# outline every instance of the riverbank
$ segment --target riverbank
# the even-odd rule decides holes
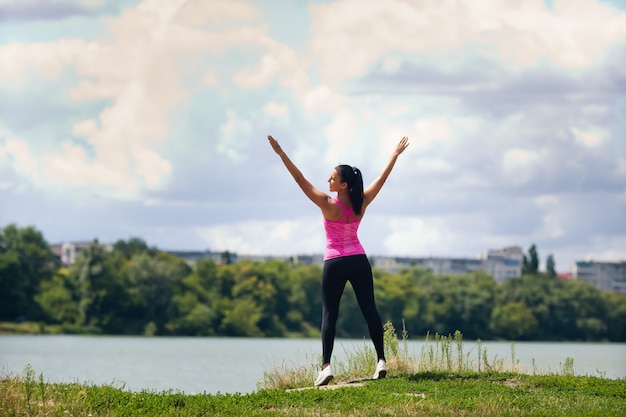
[[[482,373],[426,372],[394,376],[378,381],[369,380],[356,383],[344,382],[340,389],[272,390],[264,389],[248,394],[186,395],[174,392],[133,392],[112,385],[56,384],[45,383],[43,378],[27,371],[25,376],[4,378],[0,383],[0,415],[50,416],[55,415],[102,417],[121,416],[197,416],[201,415],[222,416],[311,416],[315,415],[346,416],[527,416],[545,415],[556,416],[584,415],[589,416],[626,416],[626,379],[614,380],[596,377],[563,375],[529,375],[513,373]]]

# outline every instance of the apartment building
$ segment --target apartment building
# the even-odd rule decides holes
[[[579,279],[590,283],[600,289],[606,291],[611,291],[626,294],[626,262],[605,262],[583,261],[577,261],[572,266],[572,279]]]
[[[375,256],[371,257],[373,265],[378,268],[388,272],[395,273],[406,267],[417,266],[431,270],[434,274],[443,275],[450,275],[463,274],[474,271],[481,270],[486,272],[493,276],[497,282],[502,282],[512,278],[521,277],[523,254],[522,248],[515,246],[505,248],[490,250],[484,255],[477,258],[456,258],[434,257],[417,258],[407,257],[391,257]]]
[[[417,257],[370,256],[370,261],[374,267],[392,273],[396,273],[405,268],[417,266],[431,270],[436,275],[449,275],[462,274],[479,270],[485,271],[493,277],[496,282],[503,282],[521,276],[524,253],[521,247],[512,246],[499,249],[490,249],[487,253],[475,258]],[[626,294],[626,262],[609,262],[577,261],[572,266],[571,274],[567,274],[568,279],[578,279],[586,281],[605,291],[611,291]],[[236,262],[244,260],[257,261],[261,262],[274,259],[301,264],[308,264],[323,265],[323,255],[319,254],[282,257],[263,255],[239,255],[235,253],[230,253],[206,251],[168,251],[168,253],[179,257],[191,263],[201,259],[213,259],[217,264],[227,262],[224,256],[228,256],[228,262]],[[92,242],[66,242],[61,244],[51,245],[51,250],[60,257],[62,264],[67,266],[73,264],[78,256]],[[108,250],[112,250],[112,245],[105,245]]]
[[[51,251],[60,258],[62,265],[67,266],[71,265],[76,262],[78,255],[94,242],[67,242],[56,244],[50,245]],[[109,244],[105,244],[107,245],[103,245],[107,251],[112,251],[113,247]]]

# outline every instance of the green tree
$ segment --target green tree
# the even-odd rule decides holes
[[[287,301],[289,307],[284,320],[289,330],[296,332],[303,332],[306,334],[313,334],[318,333],[321,325],[321,298],[322,294],[321,283],[321,268],[316,265],[304,265],[297,266],[289,270],[289,281],[291,286],[291,290]]]
[[[225,251],[221,253],[221,260],[223,264],[229,265],[233,263],[233,256],[229,251]]]
[[[552,254],[549,254],[546,261],[546,271],[547,275],[551,277],[555,277],[557,276],[556,269],[556,264],[554,258]]]
[[[367,324],[362,314],[355,296],[354,291],[350,283],[348,282],[345,287],[344,292],[341,298],[338,318],[336,326],[337,337],[350,337],[357,338],[368,337],[369,332],[367,326]]]
[[[33,299],[39,288],[40,283],[51,278],[59,267],[60,261],[51,250],[40,231],[31,226],[19,229],[15,224],[10,224],[4,228],[0,234],[0,307],[0,319],[9,320],[14,320],[19,317],[31,319],[42,319],[43,314],[39,306]]]
[[[145,326],[151,323],[156,328],[156,332],[160,334],[166,330],[165,325],[169,321],[170,306],[177,287],[183,278],[191,272],[190,268],[182,259],[174,257],[160,251],[156,256],[151,256],[146,253],[140,253],[133,256],[126,270],[129,281],[133,288],[133,294],[140,310],[143,312]]]
[[[0,252],[0,320],[14,320],[21,316],[25,315],[28,303],[25,294],[23,290],[22,271],[20,267],[20,261],[17,253]]]
[[[504,338],[508,340],[520,340],[531,339],[536,330],[538,323],[530,308],[522,302],[513,302],[501,306],[497,306],[493,311],[491,323],[492,330],[496,336]]]
[[[39,292],[35,296],[35,300],[39,305],[51,322],[60,324],[64,323],[69,324],[75,324],[79,321],[80,313],[78,303],[74,295],[73,287],[70,280],[70,274],[68,269],[64,268],[58,271],[50,280],[43,281],[40,286]]]
[[[532,244],[528,252],[528,256],[524,254],[523,261],[522,273],[527,274],[535,274],[538,272],[540,260],[539,262],[539,256],[535,244]]]
[[[175,295],[172,300],[172,316],[166,327],[171,333],[179,335],[200,336],[210,336],[214,334],[213,321],[215,314],[207,305],[200,302],[197,292],[192,290],[188,290],[180,294]],[[193,278],[191,276],[184,279]]]
[[[113,246],[113,250],[123,256],[127,260],[129,260],[135,255],[143,253],[147,253],[151,255],[155,255],[157,251],[154,249],[150,249],[146,243],[143,239],[137,237],[133,237],[126,241],[122,240],[118,240]]]
[[[614,293],[606,293],[605,297],[606,311],[607,334],[608,339],[612,341],[626,342],[626,295]]]
[[[270,271],[277,263],[250,263],[246,262],[239,264],[240,268],[239,273],[239,280],[232,290],[232,297],[234,300],[243,299],[248,299],[260,308],[261,314],[257,324],[262,335],[270,336],[283,336],[286,330],[277,313],[278,305],[285,302],[285,296],[279,292],[275,284],[277,271]]]
[[[79,307],[79,318],[77,324],[81,326],[86,326],[92,331],[111,333],[125,332],[125,325],[124,316],[129,300],[129,295],[127,289],[128,284],[122,272],[123,260],[115,255],[109,248],[94,241],[79,254],[76,261],[70,269],[70,280],[74,286],[74,291]]]
[[[262,332],[259,328],[258,324],[262,316],[262,307],[258,305],[254,299],[247,297],[229,300],[225,307],[224,312],[224,316],[221,325],[224,334],[230,336],[242,336],[255,337],[262,336]]]

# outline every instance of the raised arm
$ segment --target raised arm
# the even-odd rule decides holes
[[[328,208],[330,196],[326,194],[316,188],[308,181],[297,167],[289,158],[283,150],[277,140],[270,135],[266,136],[270,144],[276,153],[281,159],[287,169],[306,196],[324,212]]]
[[[398,157],[408,146],[408,137],[403,137],[398,144],[389,161],[381,173],[364,191],[364,201],[363,208],[367,207],[372,202],[379,192],[392,170]]]

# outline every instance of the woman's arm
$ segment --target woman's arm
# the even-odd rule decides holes
[[[398,157],[408,146],[408,137],[403,137],[398,144],[386,166],[381,173],[364,191],[364,199],[363,208],[365,208],[372,202],[379,192],[392,170]]]
[[[304,177],[302,173],[286,154],[282,149],[277,140],[270,135],[267,136],[269,142],[273,149],[279,156],[287,169],[303,192],[310,200],[324,211],[328,209],[330,197],[326,194],[316,188]]]

